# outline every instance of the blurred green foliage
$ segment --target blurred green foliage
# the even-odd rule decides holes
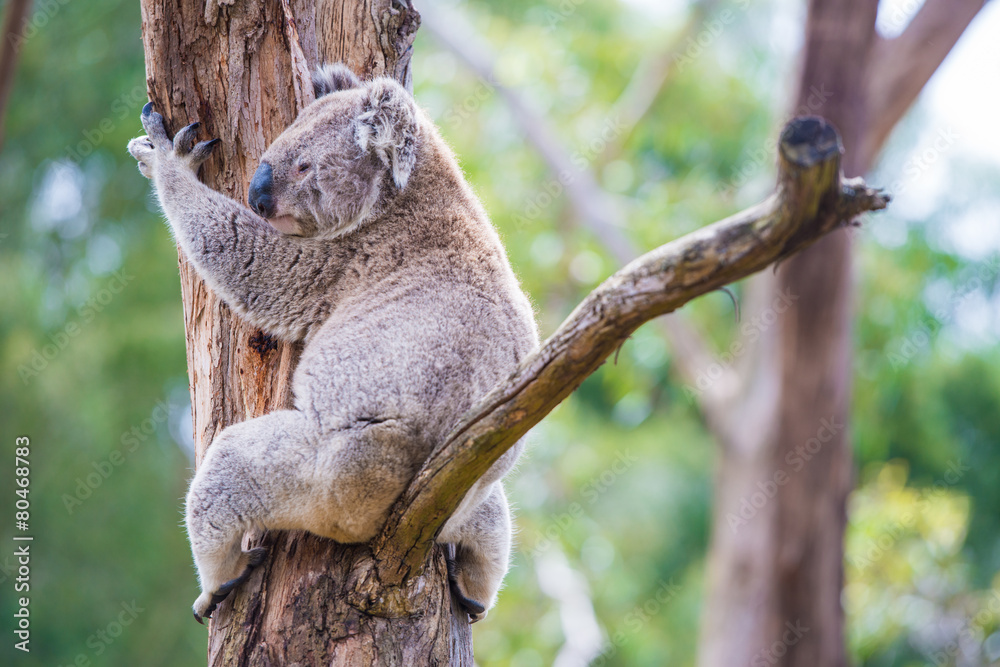
[[[31,37],[24,42],[0,160],[0,300],[0,423],[7,453],[17,435],[31,436],[32,653],[15,652],[9,633],[0,647],[2,664],[189,665],[204,662],[205,631],[187,613],[197,592],[179,509],[191,466],[184,344],[175,247],[124,144],[139,132],[138,110],[146,99],[138,4],[116,0],[36,3]],[[978,615],[1000,591],[1000,479],[1000,349],[996,341],[997,248],[976,258],[959,252],[946,232],[958,217],[996,221],[999,167],[948,156],[947,182],[930,205],[880,214],[859,234],[854,413],[852,428],[861,485],[851,501],[846,603],[853,660],[868,665],[973,664],[1000,656],[996,614]],[[520,527],[514,565],[499,605],[474,631],[480,665],[545,665],[583,655],[606,665],[694,664],[711,509],[714,442],[672,370],[672,353],[654,327],[645,327],[532,434],[530,451],[508,483]],[[496,51],[499,81],[521,91],[628,211],[627,235],[647,249],[729,214],[766,194],[773,173],[771,147],[786,110],[802,19],[783,2],[719,4],[712,11],[732,10],[736,19],[674,72],[642,123],[607,162],[593,146],[632,75],[673,45],[688,9],[649,19],[644,8],[614,0],[474,2],[453,6]],[[477,78],[423,32],[413,52],[417,99],[436,117],[505,240],[512,261],[537,308],[542,331],[549,334],[587,292],[617,267],[596,240],[573,225],[565,199],[539,197],[553,178],[518,129],[492,83]],[[932,122],[918,105],[896,133],[872,182],[888,183],[907,178],[900,168]],[[728,297],[713,294],[684,309],[721,353],[739,336]],[[12,519],[0,520],[0,613],[7,628],[13,612]],[[0,478],[0,496],[13,499],[12,453]],[[992,315],[984,331],[975,316],[982,308]],[[963,636],[962,654],[946,647]]]

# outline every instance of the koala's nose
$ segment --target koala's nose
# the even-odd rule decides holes
[[[264,218],[269,218],[273,216],[275,211],[275,206],[272,194],[273,174],[271,165],[265,162],[261,162],[250,183],[248,197],[248,203],[253,210]]]

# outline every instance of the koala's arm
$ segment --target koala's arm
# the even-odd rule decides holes
[[[153,182],[164,213],[183,252],[209,286],[235,310],[253,324],[271,334],[290,340],[302,339],[310,328],[325,321],[345,275],[342,253],[336,244],[282,235],[250,209],[201,183],[196,176],[199,165],[210,156],[214,141],[193,145],[197,124],[182,129],[172,141],[167,138],[161,115],[151,111],[148,106],[143,110],[142,121],[148,135],[130,141],[129,152],[139,161],[140,171]]]

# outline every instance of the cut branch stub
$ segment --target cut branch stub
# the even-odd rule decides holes
[[[834,126],[819,116],[806,116],[797,118],[787,124],[781,135],[778,153],[778,174],[777,195],[791,222],[796,228],[786,243],[779,260],[793,254],[816,239],[816,227],[826,230],[840,223],[838,201],[840,197],[839,182],[841,178],[840,163],[844,148]]]
[[[573,391],[644,322],[678,308],[694,298],[749,275],[805,248],[832,230],[846,225],[860,212],[885,208],[889,198],[858,180],[843,181],[840,175],[841,144],[835,128],[821,117],[804,117],[791,120],[781,135],[776,192],[763,203],[655,249],[618,271],[592,292],[542,346],[522,362],[519,368],[471,409],[429,459],[395,505],[381,534],[372,543],[377,568],[357,584],[361,592],[377,581],[380,586],[405,591],[408,580],[422,571],[434,538],[470,488],[501,455]]]

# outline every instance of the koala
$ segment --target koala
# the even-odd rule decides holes
[[[152,185],[175,239],[200,276],[237,314],[267,333],[288,341],[305,341],[293,380],[294,406],[228,427],[215,439],[191,483],[185,505],[186,525],[202,591],[192,607],[199,623],[267,556],[262,547],[244,553],[240,541],[247,529],[303,530],[344,543],[367,543],[384,524],[390,508],[430,454],[474,403],[513,371],[539,341],[533,311],[514,274],[495,229],[432,121],[402,86],[387,77],[362,82],[345,65],[325,65],[312,78],[317,97],[265,152],[249,186],[248,208],[199,182],[197,172],[218,140],[196,142],[197,122],[168,137],[162,117],[147,104],[140,117],[147,135],[129,141],[128,150]],[[470,490],[437,539],[456,546],[449,568],[452,593],[474,623],[492,607],[508,567],[512,528],[502,480],[524,448],[521,442],[504,454]]]

